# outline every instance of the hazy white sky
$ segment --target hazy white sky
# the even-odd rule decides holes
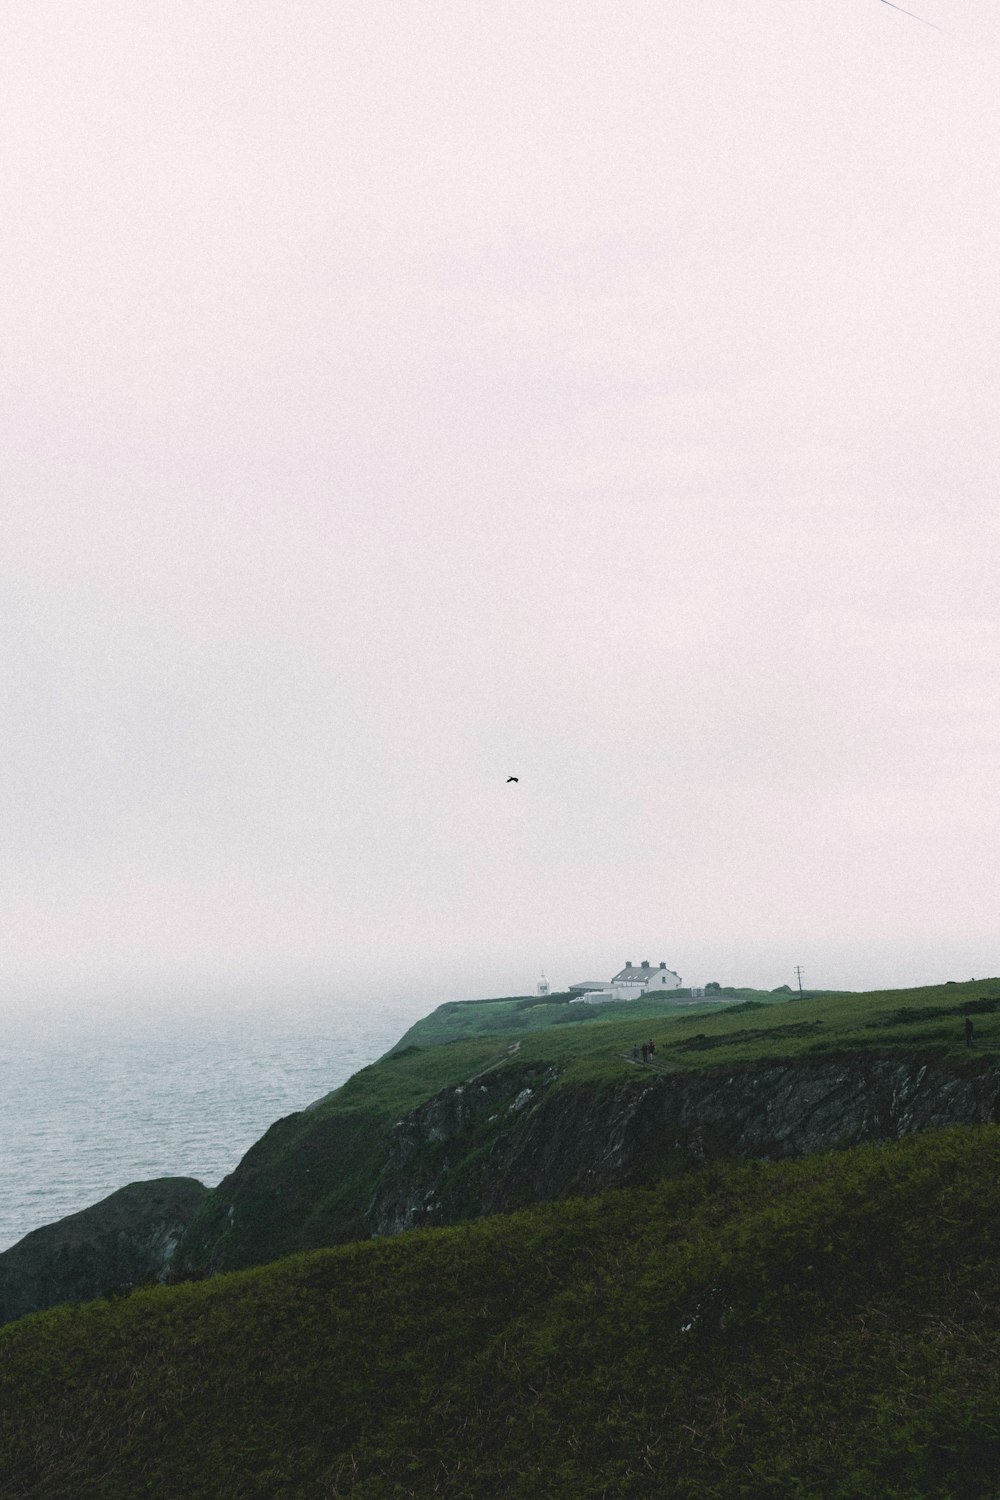
[[[873,0],[594,0],[359,4],[351,0],[0,0],[0,374],[2,381],[0,982],[4,987],[307,973],[339,981],[360,966],[453,996],[524,989],[544,966],[555,983],[608,975],[627,958],[664,960],[689,982],[790,982],[852,986],[997,973],[1000,379],[1000,16],[983,0],[913,0],[941,34]]]

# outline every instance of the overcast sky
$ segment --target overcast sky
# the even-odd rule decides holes
[[[555,984],[607,976],[627,959],[665,961],[689,982],[805,983],[849,987],[996,974],[1000,671],[1000,274],[1000,18],[984,0],[912,0],[941,33],[874,0],[507,0],[503,3],[324,0],[0,0],[0,371],[1,986],[20,987],[309,974],[341,985],[358,969],[448,997],[524,990],[544,967]]]

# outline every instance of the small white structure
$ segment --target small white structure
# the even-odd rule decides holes
[[[541,996],[545,996],[549,994],[550,990],[550,985],[543,971],[536,986],[537,995]]]
[[[613,977],[607,985],[600,989],[588,989],[586,993],[575,996],[571,1003],[607,1003],[611,1001],[628,1001],[648,993],[656,993],[681,988],[681,978],[662,962],[654,969],[648,960],[634,966],[630,959],[621,971]]]

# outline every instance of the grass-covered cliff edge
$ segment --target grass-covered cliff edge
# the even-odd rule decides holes
[[[728,996],[713,1010],[626,1008],[569,1022],[567,1005],[507,1000],[440,1008],[382,1059],[314,1106],[274,1125],[218,1190],[198,1196],[173,1271],[195,1279],[29,1316],[0,1330],[0,1468],[6,1497],[127,1500],[136,1495],[205,1497],[588,1496],[992,1496],[1000,1491],[997,1232],[1000,1190],[1000,980],[925,989],[797,1000]],[[652,1066],[633,1062],[631,1046],[653,1034],[659,1046]]]
[[[412,1028],[391,1052],[311,1108],[277,1121],[230,1175],[201,1202],[176,1254],[176,1270],[183,1275],[237,1269],[303,1250],[418,1226],[439,1225],[613,1186],[649,1182],[709,1159],[739,1156],[774,1159],[946,1125],[990,1121],[1000,1108],[1000,980],[986,980],[914,990],[793,999],[724,997],[719,1006],[680,1006],[654,998],[601,1009],[533,999],[446,1004]],[[631,1049],[653,1035],[658,1045],[653,1065],[635,1064]],[[976,1026],[975,1048],[964,1046],[965,1016]]]

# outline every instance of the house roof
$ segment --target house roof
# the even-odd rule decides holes
[[[665,964],[651,965],[647,963],[645,966],[629,964],[618,973],[613,976],[612,983],[629,982],[636,983],[648,981],[654,974],[665,971],[674,975],[674,971],[667,970]]]

